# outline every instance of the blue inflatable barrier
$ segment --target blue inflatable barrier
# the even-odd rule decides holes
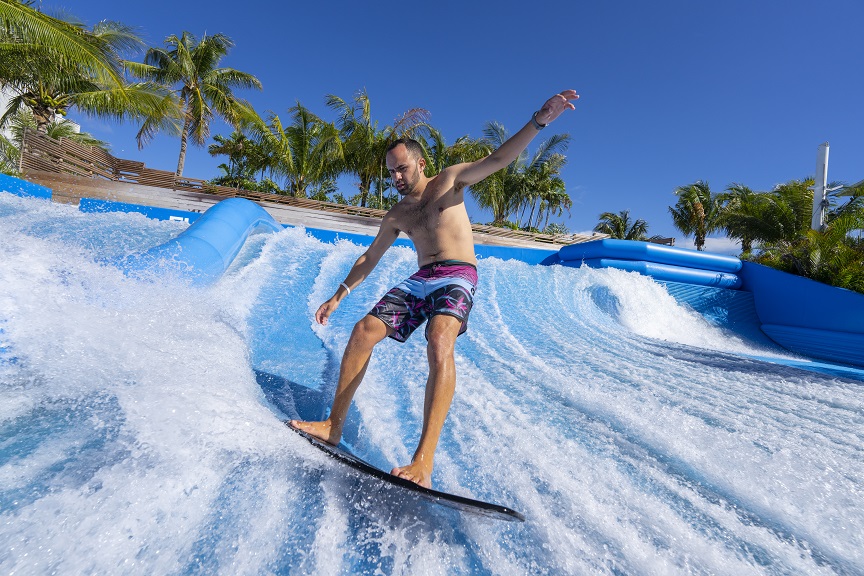
[[[17,196],[28,197],[33,197],[47,199],[52,199],[53,195],[53,191],[47,187],[4,174],[0,174],[0,192],[7,192]]]
[[[564,246],[558,252],[562,261],[577,261],[600,258],[607,258],[621,260],[643,261],[682,267],[730,273],[736,273],[741,270],[742,262],[736,257],[703,252],[673,247],[665,245],[646,242],[612,239],[611,238]]]
[[[114,201],[82,197],[79,202],[79,211],[86,213],[106,213],[110,212],[139,213],[150,219],[160,220],[183,221],[192,224],[202,215],[200,213],[166,208],[147,206]]]
[[[737,289],[743,284],[736,274],[742,268],[742,262],[735,257],[678,248],[646,242],[611,239],[603,239],[589,242],[570,245],[560,249],[558,255],[561,265],[577,267],[583,263],[596,268],[609,267],[636,272],[653,277],[658,280],[692,284],[702,286]]]
[[[768,324],[762,324],[761,330],[773,340],[788,349],[808,356],[858,366],[864,366],[864,332],[852,333],[784,325]]]
[[[225,272],[240,250],[249,235],[259,229],[277,232],[284,228],[262,208],[250,200],[231,198],[220,202],[209,209],[186,230],[174,239],[139,254],[128,257],[119,263],[120,268],[132,275],[155,270],[172,272],[186,278],[199,285],[214,282]]]
[[[561,265],[577,267],[583,263],[588,266],[595,268],[613,268],[635,272],[652,277],[658,280],[683,283],[709,287],[735,289],[741,288],[741,281],[737,275],[728,273],[642,261],[628,260],[620,260],[605,258],[592,258],[579,261],[562,261]]]

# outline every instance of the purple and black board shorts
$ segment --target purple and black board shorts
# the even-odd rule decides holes
[[[404,281],[390,290],[375,306],[368,314],[382,320],[393,332],[390,337],[400,342],[405,342],[415,329],[430,317],[441,314],[449,315],[461,320],[460,335],[467,330],[468,317],[473,305],[473,298],[478,280],[476,267],[470,263],[454,260],[447,260],[426,265]]]

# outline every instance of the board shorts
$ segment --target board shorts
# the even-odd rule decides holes
[[[401,283],[390,290],[374,307],[368,314],[380,319],[394,331],[389,336],[400,342],[405,342],[415,329],[432,316],[443,314],[452,316],[462,321],[459,336],[467,330],[468,317],[473,305],[473,298],[478,280],[476,267],[470,263],[454,260],[448,260],[423,266],[417,272]],[[428,324],[425,332],[428,340]]]

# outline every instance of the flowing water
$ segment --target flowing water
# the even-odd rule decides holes
[[[415,270],[416,258],[409,249],[392,248],[369,279],[347,298],[326,327],[312,325],[312,313],[332,292],[364,249],[351,243],[323,244],[298,229],[252,237],[224,278],[203,290],[173,278],[127,279],[109,262],[165,241],[185,229],[185,223],[152,221],[135,214],[81,214],[73,207],[0,194],[0,572],[16,574],[864,574],[864,383],[769,362],[782,354],[710,325],[645,277],[618,271],[535,266],[513,261],[481,259],[479,289],[468,332],[457,341],[457,393],[437,452],[434,480],[437,489],[504,504],[525,513],[526,523],[507,523],[471,516],[382,489],[333,462],[283,426],[285,417],[318,418],[329,408],[339,361],[352,327],[385,290]],[[426,375],[425,340],[419,332],[405,344],[386,341],[378,347],[349,416],[345,439],[360,456],[385,469],[408,462],[418,437]]]

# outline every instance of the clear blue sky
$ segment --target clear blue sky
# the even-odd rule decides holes
[[[369,92],[373,115],[383,127],[409,108],[425,107],[450,144],[461,135],[480,136],[485,122],[496,119],[515,132],[552,93],[573,87],[582,95],[577,107],[540,135],[567,131],[573,138],[563,176],[574,205],[563,221],[573,232],[593,229],[601,212],[629,209],[632,216],[649,221],[649,233],[681,237],[672,226],[667,207],[675,202],[674,188],[702,179],[717,191],[737,182],[762,191],[788,180],[814,175],[817,145],[830,141],[829,180],[851,183],[864,178],[864,50],[861,39],[864,5],[860,0],[728,0],[721,2],[693,0],[584,2],[539,0],[534,2],[450,0],[431,2],[350,1],[292,2],[205,0],[131,2],[122,0],[42,1],[43,9],[62,8],[90,25],[104,18],[136,26],[149,45],[161,45],[166,36],[183,32],[228,34],[237,44],[223,64],[257,75],[264,91],[243,93],[262,114],[269,109],[283,116],[296,99],[326,118],[333,118],[323,102],[329,92],[347,99],[363,87]],[[152,168],[174,170],[180,141],[162,136],[139,152],[134,141],[135,126],[78,118],[86,131],[110,142],[116,156],[142,160]],[[222,159],[210,158],[205,149],[190,149],[184,174],[191,177],[213,178]],[[469,206],[473,221],[484,222],[491,218]],[[228,134],[230,129],[217,122],[212,134]]]

